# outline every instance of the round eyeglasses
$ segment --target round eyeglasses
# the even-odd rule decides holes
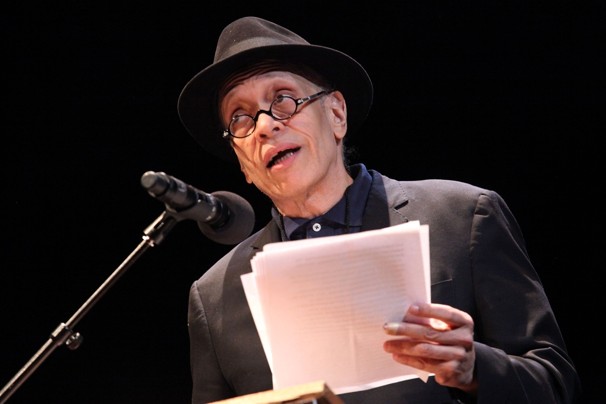
[[[233,138],[244,138],[250,136],[254,131],[256,127],[256,123],[259,117],[262,113],[266,114],[279,121],[288,119],[297,113],[299,106],[307,102],[310,102],[335,90],[324,90],[309,96],[296,99],[288,95],[278,95],[270,105],[269,110],[259,110],[254,116],[246,114],[235,115],[231,120],[227,129],[223,130],[223,138],[227,138],[231,136]]]

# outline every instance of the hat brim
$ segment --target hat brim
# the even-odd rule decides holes
[[[284,60],[291,64],[300,64],[311,68],[323,76],[332,84],[334,89],[342,92],[347,102],[348,118],[348,138],[351,138],[368,114],[372,103],[373,93],[372,83],[365,69],[351,57],[337,50],[317,45],[303,45],[289,44],[259,47],[243,51],[209,66],[197,74],[185,85],[178,99],[177,107],[180,120],[193,138],[207,151],[223,160],[236,161],[236,157],[227,139],[222,138],[223,129],[218,117],[217,92],[228,76],[264,60]]]

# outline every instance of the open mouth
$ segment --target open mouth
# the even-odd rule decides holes
[[[301,149],[299,148],[294,148],[290,149],[286,149],[278,153],[271,159],[267,165],[267,168],[270,168],[277,164],[284,159],[293,155]]]

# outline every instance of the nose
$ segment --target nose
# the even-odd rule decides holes
[[[256,126],[253,135],[260,137],[265,137],[272,136],[274,131],[277,129],[276,126],[280,121],[274,118],[269,111],[264,110],[260,110],[257,114],[256,121]]]

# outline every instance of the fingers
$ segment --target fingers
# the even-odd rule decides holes
[[[462,388],[472,388],[475,357],[475,351],[473,347],[473,339],[474,323],[472,318],[465,312],[446,305],[424,303],[411,305],[405,316],[403,322],[390,322],[383,325],[386,334],[399,337],[384,342],[384,350],[392,355],[394,360],[405,365],[411,366],[434,374],[438,383],[448,386]]]
[[[385,323],[383,327],[386,334],[400,337],[404,337],[404,340],[413,340],[419,342],[426,342],[447,345],[460,345],[469,350],[473,341],[473,330],[467,327],[452,328],[444,323],[440,322],[436,324],[432,320],[432,324],[426,325],[405,322],[401,323]]]
[[[473,320],[469,314],[465,312],[446,305],[431,303],[419,303],[417,304],[412,304],[407,311],[404,320],[409,321],[409,317],[414,322],[418,322],[418,318],[434,319],[434,321],[438,320],[451,328],[456,328],[462,326],[473,326]]]
[[[385,332],[390,335],[404,336],[415,339],[453,345],[462,344],[470,348],[473,339],[474,323],[472,317],[467,313],[447,305],[426,303],[412,304],[405,314],[403,323],[387,323],[384,327]]]
[[[423,325],[405,322],[403,323],[386,323],[383,327],[385,332],[389,335],[406,337],[418,341],[424,341],[450,344],[455,342],[462,338],[457,334],[463,334],[463,332],[458,329],[451,330],[449,326],[440,322],[435,328],[433,324],[427,325]]]
[[[468,350],[464,345],[445,345],[433,342],[421,341],[417,339],[407,338],[389,340],[384,342],[384,350],[397,356],[402,355],[406,357],[410,357],[421,358],[429,360],[440,361],[463,360]]]
[[[466,389],[473,380],[473,375],[475,359],[475,353],[472,342],[461,344],[450,344],[447,338],[443,338],[447,334],[459,333],[459,330],[447,331],[440,331],[425,327],[427,331],[417,330],[423,326],[405,324],[396,325],[396,332],[400,338],[384,341],[384,350],[391,355],[396,362],[434,374],[437,382],[442,385]],[[446,344],[440,341],[444,339]]]
[[[393,359],[399,363],[434,374],[436,381],[440,384],[447,386],[460,388],[467,391],[474,379],[473,374],[474,374],[475,352],[466,352],[463,356],[456,355],[456,358],[450,359],[437,359],[425,356],[418,356],[402,354],[392,354]]]

